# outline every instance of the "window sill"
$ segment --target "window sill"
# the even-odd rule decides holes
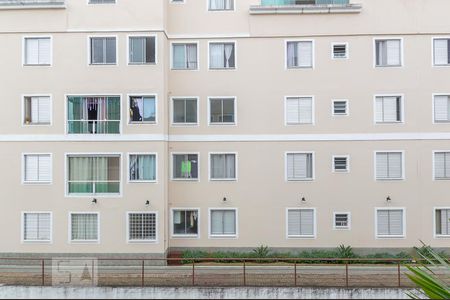
[[[131,66],[153,66],[157,65],[156,62],[144,63],[133,63],[129,62],[128,65]]]
[[[152,121],[143,122],[145,121],[141,122],[129,122],[128,125],[157,125],[157,123]]]
[[[190,127],[199,126],[199,123],[172,123],[171,126],[174,127]]]
[[[395,235],[389,236],[383,235],[381,236],[376,236],[377,239],[404,239],[407,237],[403,235],[398,236],[400,235]]]
[[[23,126],[32,127],[47,126],[51,126],[51,123],[24,123]]]
[[[315,180],[312,178],[307,178],[303,179],[287,179],[287,182],[312,182]]]
[[[210,178],[210,181],[217,182],[233,182],[237,181],[237,178]]]
[[[156,240],[128,240],[127,243],[130,244],[156,244],[159,242]]]
[[[52,183],[52,181],[24,181],[23,184],[26,185],[51,185]]]
[[[175,235],[174,233],[171,237],[171,238],[176,239],[198,239],[199,237],[199,235]]]
[[[375,65],[375,68],[398,68],[403,67],[403,65]]]
[[[4,3],[0,4],[0,10],[8,10],[29,9],[65,9],[66,7],[65,0],[33,0],[21,1],[15,0],[17,1],[10,1],[10,3]]]
[[[277,14],[281,15],[292,14],[339,14],[360,13],[362,10],[362,4],[348,4],[346,5],[278,5],[270,6],[254,5],[250,7],[250,14],[255,15],[260,15]]]
[[[100,244],[100,241],[98,240],[70,240],[70,243],[73,244]]]
[[[22,243],[25,244],[52,244],[52,241],[47,241],[31,240],[23,240]]]
[[[286,238],[291,239],[316,239],[316,236],[306,235],[304,236],[289,236]]]
[[[381,182],[390,181],[403,181],[406,179],[404,178],[376,178],[376,180]]]
[[[157,180],[130,180],[127,182],[131,184],[136,183],[157,183]]]
[[[50,67],[53,65],[49,64],[23,64],[24,67]]]
[[[450,239],[450,235],[435,235],[435,238],[438,239]]]
[[[199,182],[199,178],[172,178],[172,181],[179,182]]]
[[[234,70],[238,69],[236,67],[224,68],[211,68],[210,66],[209,70],[212,71],[221,71],[226,70],[224,71],[229,70]]]
[[[296,66],[292,67],[287,67],[287,70],[297,70],[308,69],[312,69],[315,67],[311,66]]]
[[[196,68],[171,68],[172,71],[197,71],[200,69]]]
[[[91,63],[88,65],[93,66],[116,66],[119,64],[115,63]]]
[[[236,239],[239,237],[236,235],[210,235],[209,238],[212,239]]]

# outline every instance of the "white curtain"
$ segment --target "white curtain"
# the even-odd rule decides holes
[[[287,45],[287,64],[288,68],[296,67],[297,65],[297,43],[293,42],[288,42]]]
[[[178,69],[185,69],[186,67],[186,56],[185,45],[173,45],[173,68]]]
[[[224,68],[224,57],[225,45],[223,44],[217,44],[214,43],[210,44],[210,68]]]
[[[186,45],[186,50],[187,64],[187,68],[190,69],[196,69],[197,67],[197,45],[195,44],[190,44]]]
[[[234,46],[233,44],[225,44],[225,67],[227,68],[234,67],[234,65],[230,65],[230,63]]]

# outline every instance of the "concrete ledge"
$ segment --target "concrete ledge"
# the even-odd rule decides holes
[[[172,288],[168,287],[136,288],[93,288],[59,287],[32,287],[10,286],[0,286],[0,299],[100,299],[104,299],[108,298],[113,299],[405,299],[406,295],[407,289],[374,289],[376,288],[354,289],[322,288],[267,288],[263,287],[215,288],[198,288],[190,287]]]

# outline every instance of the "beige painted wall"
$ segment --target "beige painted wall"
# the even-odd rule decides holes
[[[432,150],[450,150],[450,143],[445,137],[450,125],[432,125],[432,93],[449,93],[450,68],[432,67],[431,38],[448,34],[445,14],[450,4],[443,0],[361,1],[363,8],[361,14],[341,15],[249,15],[248,8],[258,0],[237,1],[235,12],[207,12],[207,0],[187,0],[185,4],[171,4],[167,1],[145,0],[119,1],[117,5],[87,5],[86,1],[68,0],[65,10],[0,10],[0,101],[4,104],[0,114],[0,185],[2,189],[0,217],[11,230],[0,231],[0,252],[162,253],[169,247],[254,247],[264,244],[274,247],[334,247],[340,244],[371,248],[410,247],[419,243],[419,239],[438,247],[449,247],[449,239],[433,239],[433,207],[450,206],[450,202],[445,196],[450,183],[432,180]],[[64,194],[64,153],[119,152],[123,154],[122,169],[127,170],[127,152],[158,152],[158,183],[136,184],[126,183],[126,171],[122,172],[123,195],[119,198],[100,198],[97,205],[90,204],[93,197],[68,199]],[[71,94],[95,94],[122,95],[122,136],[109,136],[101,143],[92,136],[82,137],[78,142],[67,141],[75,136],[65,136],[65,96]],[[20,212],[53,210],[54,226],[53,245],[22,244],[20,240]],[[72,245],[68,243],[68,211],[98,211],[101,215],[101,243],[96,245]],[[126,211],[158,210],[159,216],[159,244],[126,244]],[[386,206],[386,196],[393,198],[390,206],[406,208],[407,219],[406,239],[375,239],[374,208]],[[51,152],[53,156],[53,185],[31,186],[21,184],[21,155],[26,152]],[[378,182],[373,179],[373,151],[390,149],[406,151],[406,180],[392,182]],[[52,94],[53,125],[34,128],[22,126],[22,97],[26,94]],[[286,239],[286,207],[313,207],[317,209],[317,239]],[[225,206],[239,208],[239,238],[225,239],[208,239],[208,208]],[[53,39],[53,65],[49,67],[22,67],[22,42],[23,36],[51,35]],[[158,104],[158,125],[127,125],[127,94],[157,94]],[[174,207],[201,208],[200,237],[196,239],[170,239],[170,208]],[[127,36],[131,34],[155,34],[158,40],[157,65],[127,66]],[[404,94],[405,123],[393,125],[374,125],[373,108],[374,94]],[[316,179],[312,182],[285,182],[284,152],[314,150]],[[399,68],[373,68],[373,38],[394,36],[403,38],[404,66]],[[284,126],[284,96],[315,95],[315,125]],[[285,70],[285,40],[302,38],[313,39],[315,44],[315,68],[311,70]],[[118,66],[88,66],[87,42],[90,36],[114,35],[118,37]],[[208,182],[208,152],[229,151],[238,153],[238,182]],[[207,100],[208,96],[237,96],[237,126],[207,126]],[[200,152],[200,180],[196,182],[174,182],[170,179],[170,152]],[[170,97],[197,96],[200,100],[200,124],[193,127],[170,126]],[[199,41],[199,71],[170,71],[170,44],[174,41]],[[208,41],[231,40],[237,44],[237,70],[208,71]],[[332,211],[348,211],[352,213],[352,231],[332,230]],[[351,172],[347,174],[332,174],[331,157],[344,154],[350,155]],[[346,117],[331,117],[331,99],[349,99],[350,115]],[[332,42],[349,42],[350,59],[341,61],[331,60]],[[326,134],[358,134],[358,141],[315,141]],[[370,134],[402,134],[406,139],[401,141],[371,140]],[[280,135],[306,134],[311,141],[288,141]],[[227,136],[244,139],[240,142],[217,142]],[[438,134],[435,140],[423,140],[418,134]],[[277,135],[281,141],[268,142],[263,135]],[[59,142],[32,142],[36,139],[55,139]],[[241,135],[264,140],[252,143]],[[308,199],[304,205],[298,200],[303,196]],[[145,207],[145,200],[151,200],[151,208]],[[223,196],[230,200],[222,204]]]

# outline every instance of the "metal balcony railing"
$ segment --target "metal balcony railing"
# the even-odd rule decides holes
[[[261,0],[260,5],[254,5],[250,7],[250,14],[321,14],[326,13],[330,14],[337,13],[359,13],[362,8],[361,4],[350,3],[350,0]]]
[[[65,0],[0,0],[0,9],[17,9],[24,8],[22,9],[35,8],[65,8],[66,2],[65,4]]]
[[[350,4],[348,0],[261,0],[261,6],[284,6],[303,5],[346,5]]]

